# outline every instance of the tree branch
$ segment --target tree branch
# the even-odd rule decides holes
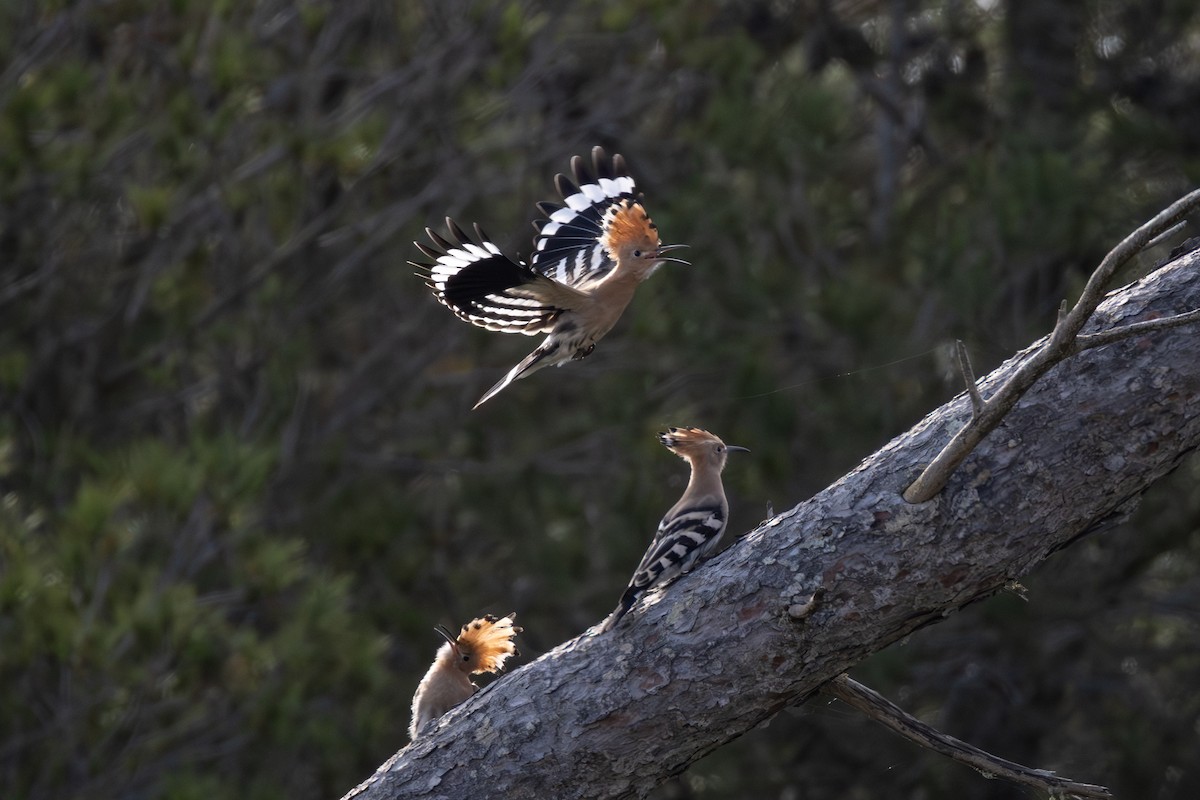
[[[1104,292],[1117,270],[1166,230],[1175,228],[1178,219],[1200,205],[1200,189],[1180,199],[1129,235],[1108,254],[1090,277],[1077,302],[1069,311],[1065,311],[1065,300],[1053,331],[1022,365],[953,437],[903,493],[904,499],[913,504],[927,502],[943,489],[952,473],[986,436],[1000,424],[1029,388],[1051,368],[1085,348],[1077,346],[1077,337],[1102,300]],[[1198,318],[1180,315],[1187,318],[1175,324],[1183,324]],[[1096,342],[1089,347],[1109,342]],[[1111,341],[1121,338],[1118,334]]]
[[[998,757],[935,729],[910,715],[875,691],[843,674],[832,680],[823,690],[829,694],[909,740],[973,768],[988,778],[999,777],[1042,790],[1051,796],[1068,795],[1087,798],[1111,798],[1111,793],[1106,787],[1078,782],[1057,776],[1052,771],[1032,769]]]
[[[807,698],[869,655],[981,598],[1002,590],[1049,555],[1129,514],[1140,494],[1200,444],[1200,336],[1181,328],[1161,328],[1148,336],[1082,352],[1037,382],[1005,419],[1005,437],[988,437],[936,498],[919,506],[905,502],[900,493],[920,464],[927,463],[971,411],[966,396],[955,399],[873,454],[843,478],[793,509],[773,517],[664,590],[652,592],[630,611],[630,624],[605,634],[579,636],[499,680],[441,718],[435,730],[403,749],[347,796],[370,800],[486,795],[543,800],[547,797],[607,798],[641,796],[699,758]],[[1200,253],[1192,253],[1106,298],[1089,324],[1096,330],[1200,307]],[[1038,348],[1018,354],[981,381],[984,387],[1012,381]]]

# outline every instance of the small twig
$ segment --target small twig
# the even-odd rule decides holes
[[[1118,341],[1145,333],[1172,328],[1200,321],[1200,308],[1192,311],[1165,317],[1137,322],[1116,328],[1091,334],[1079,335],[1076,339],[1071,354]]]
[[[974,768],[986,777],[1001,777],[1014,782],[1039,789],[1052,796],[1066,795],[1087,798],[1109,798],[1113,795],[1106,787],[1078,782],[1057,776],[1051,771],[1030,768],[998,757],[935,729],[912,716],[873,690],[843,674],[832,680],[823,687],[824,691],[913,742]]]
[[[1200,191],[1193,191],[1168,207],[1128,236],[1108,253],[1090,277],[1077,302],[1068,310],[1065,301],[1060,308],[1056,325],[1041,347],[1028,358],[989,399],[978,406],[972,396],[973,416],[954,436],[903,494],[905,501],[916,504],[928,501],[943,489],[954,471],[988,433],[995,429],[1028,389],[1052,367],[1080,351],[1148,331],[1167,328],[1200,320],[1194,311],[1158,320],[1136,323],[1109,331],[1081,336],[1079,332],[1102,301],[1105,289],[1117,270],[1164,232],[1174,228],[1178,219],[1200,204]]]
[[[969,396],[971,400],[973,411],[973,418],[978,418],[982,413],[984,404],[976,380],[966,347],[962,340],[956,340],[956,348],[958,363]]]
[[[1153,238],[1145,245],[1146,249],[1156,246],[1177,233],[1188,225],[1187,220],[1182,220]]]

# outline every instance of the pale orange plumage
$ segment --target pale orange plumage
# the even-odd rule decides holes
[[[447,641],[439,649],[432,665],[420,683],[412,702],[412,717],[409,730],[410,738],[415,740],[427,726],[447,711],[471,697],[478,688],[468,677],[473,674],[499,671],[508,657],[517,654],[512,638],[523,629],[515,625],[515,611],[501,618],[486,615],[463,625],[459,637],[453,638],[445,629],[436,629]]]

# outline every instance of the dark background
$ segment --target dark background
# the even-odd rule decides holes
[[[653,439],[667,425],[700,425],[753,450],[726,470],[733,537],[817,491],[961,388],[949,355],[954,338],[966,340],[980,373],[1043,333],[1109,247],[1200,179],[1200,12],[1190,0],[855,2],[589,0],[565,5],[524,2],[8,2],[0,4],[0,786],[4,798],[327,798],[340,796],[405,743],[410,699],[439,642],[431,627],[515,609],[526,630],[515,667],[598,621],[613,606],[661,515],[680,494],[687,468]],[[1194,458],[1150,493],[1131,522],[1076,544],[1027,577],[1028,600],[1009,594],[982,602],[880,654],[853,673],[926,720],[1000,755],[1146,799],[1200,797],[1200,466]],[[596,143],[626,156],[666,242],[688,242],[694,267],[663,266],[590,359],[520,381],[473,414],[469,406],[537,341],[474,330],[437,305],[407,264],[415,237],[447,215],[482,224],[508,253],[529,256],[534,201],[554,198],[551,177]],[[1028,798],[1034,793],[983,777],[912,746],[820,697],[709,756],[656,792],[658,798]],[[1146,271],[1170,246],[1155,248],[1123,279]]]

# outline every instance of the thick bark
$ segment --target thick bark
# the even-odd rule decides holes
[[[625,624],[609,634],[575,638],[499,681],[444,717],[438,729],[400,752],[350,795],[367,798],[499,796],[517,798],[637,796],[790,705],[803,701],[827,681],[900,638],[1006,586],[1058,549],[1125,516],[1145,490],[1200,443],[1200,330],[1187,326],[1147,334],[1082,353],[1055,367],[1026,394],[1001,425],[968,457],[941,493],[926,504],[906,504],[900,493],[972,413],[968,397],[961,395],[876,452],[836,483],[791,510],[764,522],[716,558],[634,608]],[[1084,329],[1088,332],[1200,308],[1200,254],[1194,253],[1113,294]],[[1032,351],[1026,349],[980,382],[985,397]],[[807,613],[794,613],[820,589],[824,591]]]

